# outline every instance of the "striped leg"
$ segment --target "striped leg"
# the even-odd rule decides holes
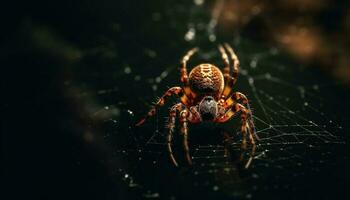
[[[243,94],[239,92],[235,92],[221,104],[225,108],[229,108],[233,105],[238,102],[243,105],[243,106],[247,108],[247,109],[250,113],[248,120],[248,122],[254,134],[254,136],[258,141],[259,139],[259,138],[256,134],[256,132],[253,118],[252,117],[251,112],[250,105],[246,96]]]
[[[189,113],[187,109],[181,111],[180,116],[180,124],[181,122],[180,132],[183,138],[183,145],[185,156],[186,159],[189,165],[192,165],[192,161],[190,155],[188,141],[188,121],[187,119],[189,115]]]
[[[194,94],[191,90],[189,84],[189,79],[187,71],[187,62],[191,57],[194,54],[198,51],[198,48],[194,48],[190,50],[189,50],[186,55],[182,58],[181,63],[180,71],[181,75],[181,79],[180,79],[183,84],[183,86],[184,94],[188,97],[194,96]]]
[[[191,57],[192,55],[198,51],[198,48],[194,48],[190,50],[189,50],[186,55],[182,58],[180,71],[181,73],[181,82],[186,85],[188,81],[187,66],[186,67],[187,62]]]
[[[241,146],[242,150],[245,150],[247,147],[247,137],[248,135],[251,145],[252,143],[252,148],[251,155],[248,161],[244,167],[248,168],[252,160],[255,153],[256,146],[255,137],[255,133],[252,128],[250,124],[251,124],[249,118],[251,118],[251,114],[250,110],[246,109],[243,105],[239,103],[235,103],[235,104],[231,106],[227,112],[222,116],[218,118],[217,122],[221,122],[222,123],[227,121],[236,114],[240,112],[241,122],[242,143]],[[242,153],[241,158],[243,155]]]
[[[167,137],[167,147],[169,154],[169,156],[171,160],[175,166],[178,166],[178,164],[173,154],[172,147],[172,140],[175,129],[176,114],[177,112],[181,107],[182,106],[181,103],[179,103],[172,107],[169,114],[169,118],[168,125],[169,131]]]
[[[234,84],[236,81],[238,76],[239,70],[239,66],[240,62],[237,56],[232,48],[229,44],[225,43],[225,46],[228,51],[230,55],[232,67],[232,76],[234,80]]]
[[[140,120],[136,125],[136,126],[140,126],[141,125],[149,118],[155,115],[156,114],[156,110],[160,107],[163,106],[168,98],[173,95],[178,95],[182,93],[182,88],[180,87],[172,87],[166,92],[165,93],[158,101],[150,110],[145,117]],[[181,100],[182,101],[187,101],[187,97],[183,96]]]
[[[227,54],[226,54],[225,50],[222,45],[219,45],[218,48],[221,54],[222,59],[224,62],[224,68],[223,73],[224,77],[230,76],[229,74],[230,70],[230,66]]]
[[[238,103],[235,103],[235,104],[231,106],[227,112],[222,116],[217,119],[216,121],[220,123],[223,123],[227,121],[232,118],[235,114],[240,113],[241,119],[241,131],[243,135],[242,147],[245,148],[246,148],[246,142],[247,132],[249,133],[249,137],[251,144],[255,144],[255,134],[252,129],[250,120],[251,116],[251,111],[245,108],[242,104]]]
[[[245,165],[246,170],[250,165],[252,161],[255,154],[256,145],[254,137],[255,133],[253,132],[251,126],[250,128],[248,117],[250,117],[251,114],[249,110],[248,110],[242,105],[237,103],[235,106],[235,109],[236,113],[239,112],[241,112],[241,119],[242,127],[241,125],[242,141],[242,145],[241,147],[244,151],[246,148],[246,141],[247,133],[250,140],[250,142],[252,145],[250,156],[246,164]],[[241,155],[242,157],[243,155],[243,151]]]
[[[232,96],[234,96],[236,100],[236,101],[240,101],[242,102],[241,104],[249,111],[249,115],[247,120],[252,131],[255,138],[255,139],[259,140],[259,138],[256,132],[255,126],[252,114],[252,110],[251,110],[249,102],[246,96],[243,94],[239,92],[234,92]]]
[[[224,45],[228,52],[230,56],[229,56],[231,60],[231,68],[230,70],[232,75],[229,75],[225,76],[225,86],[222,95],[223,98],[226,98],[230,93],[232,89],[232,86],[236,83],[239,72],[239,63],[240,63],[238,58],[231,46],[229,44],[225,43]]]

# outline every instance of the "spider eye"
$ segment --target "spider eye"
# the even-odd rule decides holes
[[[207,96],[202,99],[205,101],[210,101],[214,100],[214,98],[210,96]]]

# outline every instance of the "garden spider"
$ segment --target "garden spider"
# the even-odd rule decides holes
[[[170,158],[174,165],[179,166],[173,154],[172,147],[172,140],[175,127],[176,115],[179,114],[181,127],[180,132],[183,137],[183,146],[187,162],[190,166],[192,162],[189,151],[188,138],[188,123],[199,123],[205,121],[212,121],[218,123],[223,123],[227,121],[237,114],[240,114],[241,120],[241,125],[242,141],[241,148],[246,150],[247,144],[247,136],[252,146],[252,152],[250,158],[245,166],[248,167],[251,161],[255,151],[256,145],[255,139],[259,139],[256,134],[250,108],[246,96],[239,92],[233,92],[231,87],[236,83],[239,71],[239,61],[230,44],[218,45],[224,64],[223,74],[215,65],[207,63],[194,67],[188,75],[186,65],[191,56],[198,51],[198,48],[194,48],[188,51],[181,61],[181,67],[180,67],[182,87],[172,87],[165,93],[151,109],[144,118],[135,125],[139,126],[144,123],[146,119],[155,115],[157,109],[165,104],[167,98],[173,95],[177,95],[180,99],[180,103],[175,105],[170,109],[168,126],[169,130],[167,137],[167,147]],[[232,139],[226,133],[224,142],[229,143]],[[227,52],[231,56],[227,57]]]

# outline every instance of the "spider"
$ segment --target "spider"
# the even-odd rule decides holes
[[[168,127],[169,131],[167,137],[167,149],[171,160],[174,165],[179,166],[173,154],[172,147],[172,140],[175,127],[176,116],[179,115],[180,127],[180,133],[183,137],[183,146],[185,154],[185,158],[190,166],[192,162],[189,151],[188,138],[188,123],[200,123],[204,121],[212,121],[216,123],[223,123],[227,121],[237,114],[240,114],[241,120],[241,127],[242,139],[241,148],[246,149],[248,137],[252,146],[252,155],[255,154],[256,140],[260,140],[255,132],[254,123],[252,117],[252,113],[249,106],[247,97],[243,94],[239,92],[233,92],[231,87],[236,83],[239,71],[239,59],[230,45],[226,44],[218,46],[224,64],[223,73],[219,68],[212,64],[206,63],[194,67],[188,75],[186,66],[191,56],[197,52],[199,48],[194,48],[188,51],[186,55],[182,58],[180,70],[182,87],[171,87],[157,102],[150,110],[145,117],[140,120],[135,126],[140,126],[149,118],[155,115],[157,109],[165,104],[167,99],[171,96],[176,95],[180,98],[180,102],[171,107],[169,115]],[[232,138],[225,134],[224,142],[230,142]],[[246,165],[246,169],[252,160],[251,156]]]

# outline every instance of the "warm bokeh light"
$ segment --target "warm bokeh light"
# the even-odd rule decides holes
[[[304,0],[285,0],[272,3],[268,1],[257,1],[253,0],[243,1],[232,0],[228,1],[224,1],[221,14],[218,18],[218,30],[226,30],[223,32],[237,32],[245,34],[276,45],[284,49],[296,58],[308,65],[320,67],[327,73],[334,76],[336,80],[350,82],[350,58],[348,57],[349,45],[344,45],[350,42],[348,35],[350,28],[350,9],[345,6],[343,7],[330,1]],[[218,9],[215,5],[211,9]]]

